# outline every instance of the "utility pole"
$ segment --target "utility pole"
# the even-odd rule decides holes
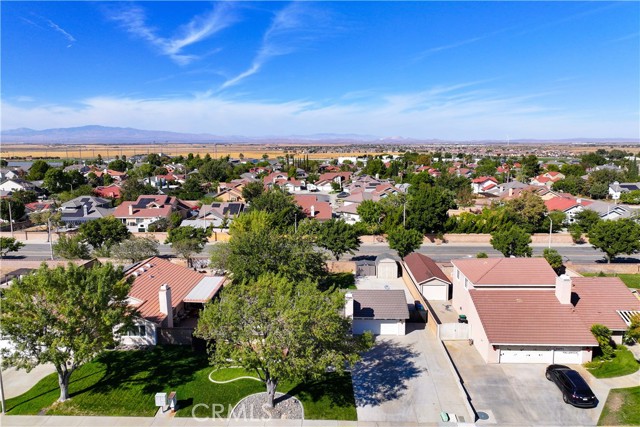
[[[403,204],[403,227],[406,228],[406,199]]]
[[[552,232],[553,222],[551,218],[552,217],[549,217],[550,221],[549,238],[548,247],[550,250],[551,246],[551,240]]]
[[[48,232],[49,237],[50,255],[51,260],[54,260],[54,256],[52,239],[51,230],[51,222],[50,218],[51,217],[47,218]]]
[[[10,229],[12,239],[14,237],[13,224],[11,208],[11,203],[12,202],[8,201],[9,211],[9,215]]]

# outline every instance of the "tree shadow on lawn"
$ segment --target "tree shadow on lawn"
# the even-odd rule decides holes
[[[363,355],[362,359],[358,362],[352,371],[354,393],[357,406],[361,407],[366,405],[377,406],[384,402],[400,398],[407,389],[407,382],[423,373],[425,369],[417,367],[413,361],[419,354],[409,346],[403,345],[390,341],[380,341],[374,347]]]
[[[311,381],[306,381],[297,385],[276,400],[278,402],[286,400],[290,396],[296,397],[303,402],[317,402],[325,398],[328,399],[330,408],[337,407],[351,407],[355,404],[351,377],[349,373],[340,374],[336,373],[326,373],[321,380]]]
[[[158,346],[151,350],[113,351],[107,352],[98,357],[95,361],[105,365],[105,375],[94,384],[82,390],[74,392],[72,396],[88,392],[104,394],[110,393],[116,390],[139,389],[145,394],[151,394],[171,388],[173,389],[194,379],[195,373],[209,364],[206,356],[194,352],[187,346]]]

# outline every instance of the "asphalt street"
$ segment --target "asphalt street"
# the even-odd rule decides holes
[[[485,252],[491,257],[503,256],[493,249],[490,244],[481,244],[475,243],[470,245],[460,244],[444,244],[440,245],[430,244],[422,245],[418,252],[425,254],[439,262],[445,262],[453,259],[469,257],[475,257],[478,252]],[[590,263],[603,261],[602,252],[593,249],[589,244],[583,245],[552,245],[563,257],[565,261],[571,261],[575,263]],[[11,254],[13,259],[38,260],[49,259],[50,249],[48,243],[28,243],[16,254]],[[353,257],[376,256],[383,253],[388,253],[395,257],[395,251],[389,249],[388,245],[384,243],[377,243],[373,244],[363,244]],[[159,247],[160,255],[172,255],[171,246],[162,244]],[[541,256],[546,245],[533,245],[533,256]],[[627,260],[631,262],[640,262],[640,254]],[[208,253],[208,248],[215,244],[209,244],[203,252],[203,256]]]

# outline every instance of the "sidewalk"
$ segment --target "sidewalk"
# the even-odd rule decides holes
[[[455,423],[451,422],[443,423],[408,423],[386,422],[370,422],[327,420],[258,420],[207,418],[202,419],[188,418],[174,418],[168,419],[140,417],[101,417],[79,416],[8,416],[0,416],[0,425],[7,427],[27,426],[31,427],[48,426],[73,427],[95,427],[106,426],[129,427],[181,427],[224,426],[239,427],[243,426],[258,427],[288,426],[307,427],[401,427],[464,426],[473,426],[473,423]]]

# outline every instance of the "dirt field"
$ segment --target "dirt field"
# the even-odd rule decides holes
[[[104,159],[117,155],[130,157],[136,155],[154,153],[163,153],[173,156],[190,153],[204,155],[209,154],[213,157],[219,157],[229,155],[233,158],[238,158],[241,153],[247,158],[260,158],[266,153],[271,159],[288,153],[297,156],[308,155],[310,159],[321,159],[342,156],[352,156],[368,154],[382,154],[378,152],[348,151],[343,152],[346,146],[336,146],[336,150],[332,150],[330,145],[325,145],[326,149],[321,153],[307,153],[310,145],[295,146],[291,145],[282,146],[250,144],[235,145],[227,144],[154,144],[118,145],[112,144],[71,145],[3,144],[0,151],[0,157],[6,159],[14,157],[54,158],[65,159],[69,158],[78,159],[86,159],[95,158],[99,153]]]
[[[29,144],[3,144],[0,148],[0,158],[9,159],[13,157],[51,158],[70,159],[87,159],[94,158],[99,154],[106,159],[118,155],[122,156],[145,155],[151,153],[164,153],[172,156],[191,153],[203,155],[208,153],[214,158],[229,155],[233,158],[238,158],[241,153],[247,158],[260,158],[266,153],[271,159],[288,153],[297,156],[308,155],[310,159],[326,159],[341,156],[353,156],[371,154],[383,154],[380,151],[363,151],[363,145],[335,144],[319,142],[310,142],[306,144],[151,144],[61,144],[51,145]],[[556,145],[552,146],[542,144],[534,146],[523,145],[510,147],[512,153],[517,146],[517,152],[523,154],[533,151],[544,156],[540,151],[549,150],[577,155],[589,152],[593,152],[601,148],[609,150],[616,148],[640,154],[640,146],[620,146],[612,145],[600,146],[568,145],[560,146]],[[467,146],[472,153],[489,146],[477,146],[473,148]],[[417,151],[435,151],[433,147],[429,150],[416,146]],[[400,151],[392,151],[393,147],[384,152],[397,155]],[[493,146],[495,152],[501,151],[505,147]],[[443,146],[436,149],[445,149],[454,145]],[[380,150],[380,147],[372,146],[372,150]],[[309,152],[310,149],[322,152]]]

